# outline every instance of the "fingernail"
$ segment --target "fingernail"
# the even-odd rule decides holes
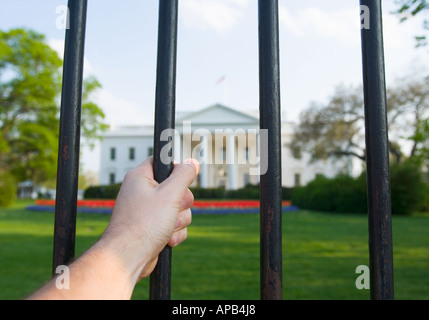
[[[197,174],[198,174],[199,168],[199,163],[196,159],[190,158],[189,159],[185,159],[183,162],[184,164],[188,164],[193,166],[194,170],[196,173]]]

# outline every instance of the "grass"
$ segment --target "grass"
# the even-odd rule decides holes
[[[356,290],[355,283],[356,277],[355,270],[358,265],[368,265],[367,220],[366,215],[349,215],[300,211],[283,213],[283,275],[285,299],[369,299],[369,290]],[[173,250],[172,299],[259,299],[259,216],[255,214],[242,215],[195,215],[189,230],[188,240]],[[50,277],[52,258],[53,213],[25,211],[26,202],[18,202],[14,207],[0,210],[0,299],[21,299],[36,289]],[[394,253],[395,299],[429,299],[429,216],[405,217],[395,215],[393,219]],[[96,241],[108,223],[109,216],[85,214],[78,214],[76,250],[78,256]],[[149,280],[145,279],[136,286],[133,299],[148,299]]]

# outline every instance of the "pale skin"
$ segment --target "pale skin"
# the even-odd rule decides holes
[[[153,179],[153,159],[151,156],[139,166],[128,173],[123,182],[115,204],[110,222],[100,239],[78,259],[70,265],[70,289],[58,289],[54,278],[26,299],[53,300],[65,299],[69,300],[106,299],[130,299],[136,283],[150,275],[156,265],[158,255],[166,245],[173,247],[183,242],[187,237],[187,228],[191,222],[191,209],[194,198],[189,188],[198,173],[199,165],[197,161],[192,159],[176,165],[168,178],[160,184]]]

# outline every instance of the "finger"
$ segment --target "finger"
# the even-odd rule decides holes
[[[154,179],[153,166],[153,156],[150,156],[142,163],[134,169],[136,171],[142,174],[148,178],[153,179]]]
[[[183,161],[184,164],[193,164],[195,166],[196,170],[196,175],[198,175],[199,170],[200,166],[198,160],[192,158],[188,158]]]
[[[184,197],[182,200],[181,206],[179,210],[180,211],[182,211],[190,208],[193,206],[194,198],[193,194],[188,188],[185,193]]]
[[[192,183],[195,179],[199,168],[199,164],[197,160],[192,159],[187,163],[181,163],[176,165],[173,170],[169,177],[165,180],[158,186],[171,196],[179,197],[180,201],[183,199],[188,188]]]
[[[185,228],[178,231],[174,232],[168,243],[168,244],[170,247],[174,247],[182,243],[187,237],[187,228]]]
[[[192,214],[190,209],[188,209],[181,211],[178,215],[178,217],[176,223],[175,230],[173,231],[178,231],[187,227],[191,224],[192,220]]]

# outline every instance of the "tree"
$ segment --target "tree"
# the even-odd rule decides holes
[[[313,161],[332,157],[353,156],[365,161],[365,150],[362,143],[364,136],[362,130],[364,122],[362,93],[360,88],[347,88],[342,86],[337,88],[335,94],[330,100],[327,105],[312,103],[309,108],[303,111],[300,115],[300,123],[295,129],[294,137],[289,145],[293,155],[297,158],[301,157],[303,151],[308,152]]]
[[[299,158],[303,151],[308,152],[313,160],[325,159],[333,157],[353,156],[365,162],[366,154],[364,132],[364,115],[362,87],[348,87],[340,86],[327,104],[312,104],[308,109],[303,111],[300,116],[300,122],[295,131],[294,138],[289,146],[294,156]],[[429,138],[423,124],[427,122],[429,110],[429,101],[428,80],[420,81],[401,81],[396,86],[387,90],[387,113],[389,128],[389,149],[394,162],[400,162],[407,158],[415,157],[423,152]]]
[[[58,150],[59,121],[59,99],[61,88],[61,72],[62,62],[57,53],[46,44],[44,36],[32,30],[14,29],[7,32],[0,31],[0,167],[10,172],[17,182],[29,179],[38,184],[51,179],[55,176]],[[92,142],[106,126],[103,122],[104,115],[102,111],[91,99],[91,95],[101,84],[94,78],[88,78],[84,83],[82,118],[82,135]]]
[[[403,22],[407,20],[411,17],[413,17],[424,12],[429,8],[429,3],[425,0],[395,0],[396,4],[398,5],[398,9],[394,13],[400,15],[400,21]],[[427,37],[424,35],[416,36],[417,47],[426,46],[427,44]],[[423,23],[423,27],[425,30],[429,30],[429,20],[425,19]]]

